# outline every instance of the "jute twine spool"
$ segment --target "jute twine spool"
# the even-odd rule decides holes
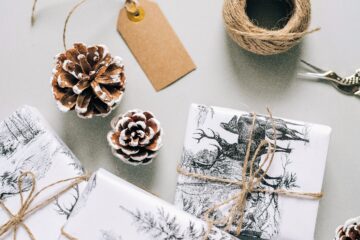
[[[310,22],[311,12],[311,7],[310,0],[292,0],[293,9],[288,21],[284,27],[280,29],[274,30],[262,28],[254,24],[248,16],[246,10],[247,0],[224,0],[223,15],[225,23],[226,29],[230,37],[241,47],[251,52],[262,55],[271,55],[285,52],[300,42],[301,39],[306,35],[315,31],[319,30],[319,28],[308,30]]]

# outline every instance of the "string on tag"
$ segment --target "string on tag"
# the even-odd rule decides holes
[[[31,26],[33,26],[35,22],[35,12],[37,1],[38,0],[34,0],[33,3],[31,15]]]
[[[132,21],[137,22],[141,21],[144,17],[145,16],[145,12],[138,2],[134,0],[125,0],[124,6],[128,14],[129,19]],[[66,34],[68,23],[72,15],[76,10],[79,7],[85,2],[88,0],[81,0],[81,1],[76,4],[76,5],[72,7],[68,13],[64,23],[63,32],[63,45],[66,52],[67,49],[66,38]],[[35,14],[36,10],[37,0],[34,0],[33,3],[31,15],[31,25],[33,26],[35,22],[36,18]]]
[[[69,12],[67,16],[64,24],[63,33],[63,44],[65,52],[67,50],[66,41],[66,36],[67,26],[70,18],[77,8],[83,4],[83,3],[87,1],[88,0],[83,0],[81,1],[74,6]]]
[[[125,0],[124,6],[128,14],[129,19],[135,22],[141,21],[144,17],[144,11],[139,5],[137,1],[133,0]],[[88,0],[83,0],[78,3],[72,8],[71,9],[68,14],[65,21],[63,31],[63,44],[65,51],[67,50],[66,39],[66,35],[67,27],[69,20],[72,15],[76,10],[79,7],[85,2]]]

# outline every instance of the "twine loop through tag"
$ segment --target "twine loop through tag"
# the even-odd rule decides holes
[[[229,185],[237,185],[241,190],[240,192],[220,203],[215,205],[207,210],[204,215],[204,219],[206,222],[208,227],[203,239],[207,240],[213,227],[217,225],[225,225],[225,231],[230,231],[233,226],[236,226],[235,236],[240,236],[243,227],[244,219],[244,213],[247,201],[247,196],[252,193],[260,193],[260,192],[269,194],[274,193],[290,197],[318,200],[322,198],[323,193],[301,192],[289,191],[282,189],[264,189],[260,188],[261,181],[267,174],[273,162],[276,149],[276,134],[273,143],[268,140],[262,140],[258,147],[256,149],[252,157],[250,155],[251,144],[253,139],[253,132],[255,128],[256,119],[256,115],[254,112],[252,123],[242,170],[242,180],[233,180],[189,172],[179,165],[177,168],[177,172],[182,175],[195,178],[206,181],[221,183]],[[218,220],[213,220],[211,215],[222,207],[229,204],[232,204],[229,214],[222,219]],[[264,159],[258,168],[259,169],[255,169],[255,161],[260,155],[260,151],[267,146],[268,150]],[[275,134],[275,126],[272,114],[269,109],[267,109],[271,120],[273,130]],[[264,166],[266,170],[262,170]]]
[[[68,191],[72,188],[84,181],[88,180],[89,176],[90,175],[86,175],[60,180],[54,183],[48,185],[36,192],[36,184],[37,182],[34,173],[30,172],[24,172],[19,176],[18,181],[18,187],[20,198],[20,208],[16,214],[13,214],[3,201],[0,201],[0,205],[5,211],[9,215],[10,219],[4,224],[0,228],[0,236],[2,236],[9,231],[13,230],[13,240],[17,240],[17,234],[19,226],[23,227],[31,240],[36,240],[36,239],[29,227],[24,223],[27,217],[41,209],[45,207],[49,204]],[[49,189],[55,186],[66,182],[70,182],[65,188],[54,194],[49,197],[31,208],[32,203],[37,199],[40,194]],[[27,197],[24,197],[24,190],[23,185],[24,179],[29,176],[30,178],[31,186],[30,191]]]
[[[124,6],[127,12],[128,16],[129,19],[134,22],[139,22],[144,19],[145,15],[145,11],[144,10],[139,4],[136,0],[125,0],[125,2]],[[81,5],[88,0],[81,0],[81,1],[76,4],[76,5],[72,7],[68,14],[64,23],[63,34],[63,45],[65,50],[67,50],[66,41],[66,35],[67,27],[69,20],[71,16],[80,5]],[[33,3],[31,14],[31,25],[33,26],[35,22],[36,18],[35,13],[37,2],[37,0],[34,0]]]

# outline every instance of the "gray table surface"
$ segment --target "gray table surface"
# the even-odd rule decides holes
[[[173,201],[177,177],[176,166],[182,152],[188,109],[192,102],[260,112],[264,114],[266,105],[270,107],[275,115],[289,118],[330,125],[333,130],[328,157],[323,190],[326,194],[320,205],[315,239],[332,239],[336,227],[348,218],[360,215],[359,192],[360,175],[359,142],[359,130],[360,111],[356,110],[360,104],[360,100],[340,94],[329,85],[297,78],[296,74],[300,70],[299,59],[303,58],[326,69],[335,69],[342,74],[351,74],[359,65],[360,50],[358,46],[360,33],[358,24],[360,20],[359,10],[360,4],[357,0],[341,0],[313,1],[312,27],[321,26],[321,31],[308,36],[302,44],[285,54],[268,57],[257,56],[242,50],[229,39],[224,30],[221,12],[222,0],[204,0],[158,1],[169,20],[198,66],[197,70],[163,91],[155,92],[141,69],[115,29],[118,12],[122,5],[120,0],[90,0],[76,12],[70,22],[68,33],[68,43],[81,41],[90,44],[102,43],[108,45],[113,54],[122,56],[125,61],[128,81],[126,94],[121,104],[110,117],[82,120],[72,113],[65,114],[58,111],[52,96],[49,83],[54,55],[63,50],[61,38],[63,25],[67,12],[76,2],[75,0],[39,0],[36,25],[30,28],[31,0],[1,0],[0,5],[0,71],[0,119],[4,118],[21,105],[25,104],[37,107],[64,141],[78,157],[89,171],[102,167],[141,187],[153,192],[169,202]],[[112,156],[106,141],[106,135],[109,130],[109,123],[112,116],[133,108],[139,108],[153,111],[161,122],[165,133],[164,146],[159,156],[150,166],[132,167],[117,161]]]

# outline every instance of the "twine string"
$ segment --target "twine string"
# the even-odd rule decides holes
[[[65,51],[67,50],[66,37],[66,35],[68,23],[70,19],[73,14],[77,9],[79,7],[85,2],[88,0],[82,0],[79,2],[70,9],[64,23],[63,34],[63,44]],[[138,5],[138,3],[134,0],[125,0],[125,4],[124,4],[126,11],[135,16],[139,14]]]
[[[211,182],[222,183],[225,185],[237,185],[241,190],[240,192],[217,204],[216,204],[207,210],[204,215],[204,219],[207,224],[207,230],[204,236],[204,240],[208,239],[212,228],[217,225],[225,225],[225,231],[230,231],[234,225],[236,228],[235,232],[238,237],[242,230],[245,216],[244,216],[247,200],[247,196],[252,193],[265,193],[270,194],[274,193],[285,196],[306,199],[320,200],[324,193],[318,193],[294,191],[290,191],[283,189],[268,189],[260,188],[260,184],[267,174],[273,162],[276,149],[276,134],[274,138],[273,143],[268,140],[262,140],[254,152],[253,156],[251,156],[251,145],[253,138],[253,132],[255,128],[256,118],[256,114],[253,114],[253,117],[245,156],[242,171],[242,180],[235,180],[211,176],[197,173],[193,173],[186,170],[179,165],[177,168],[178,173],[185,176]],[[211,215],[222,207],[233,202],[228,215],[221,219],[213,220]],[[255,161],[261,156],[260,151],[267,146],[267,152],[262,162],[256,170],[255,168]],[[271,122],[274,133],[275,133],[275,126],[271,111],[267,109]]]
[[[78,238],[76,238],[71,235],[64,230],[64,227],[62,227],[61,232],[62,236],[66,237],[68,240],[78,240]]]
[[[66,36],[67,26],[70,18],[77,8],[83,4],[83,3],[87,1],[88,0],[82,0],[79,2],[70,9],[70,11],[69,11],[64,23],[63,34],[63,43],[64,49],[66,52],[67,48],[66,41]]]
[[[68,23],[71,17],[78,7],[80,7],[83,3],[87,1],[88,0],[82,0],[72,7],[68,13],[64,23],[63,31],[62,36],[63,45],[65,52],[67,49],[66,39],[67,37],[66,33],[67,31]],[[139,11],[138,2],[135,0],[125,0],[124,6],[125,6],[126,11],[132,15],[136,16],[139,15]],[[35,13],[37,2],[37,0],[34,0],[33,3],[31,14],[31,25],[33,26],[35,22]]]
[[[33,26],[35,22],[36,18],[35,20],[35,13],[37,2],[37,0],[34,0],[33,2],[31,16],[31,26]]]
[[[66,52],[67,49],[66,42],[66,35],[67,27],[69,20],[71,16],[78,7],[83,4],[86,0],[83,0],[81,1],[71,8],[68,14],[64,23],[63,34],[63,46]],[[37,0],[34,0],[33,3],[31,15],[31,25],[33,26],[35,22],[36,18],[35,13],[37,2]]]
[[[39,191],[35,192],[36,186],[37,181],[35,175],[31,172],[24,172],[19,176],[18,181],[18,187],[20,198],[20,207],[17,213],[13,214],[3,201],[0,201],[0,205],[5,211],[9,215],[10,219],[4,224],[0,228],[0,236],[2,236],[9,231],[13,230],[13,240],[17,240],[17,234],[19,226],[23,227],[31,240],[36,240],[32,232],[28,226],[24,222],[29,216],[48,205],[62,195],[80,183],[87,180],[89,176],[87,175],[70,178],[57,181],[42,188]],[[60,191],[51,195],[47,198],[31,208],[32,203],[38,198],[40,194],[53,187],[63,183],[66,183],[70,181],[69,185]],[[24,198],[23,191],[24,193],[23,183],[24,179],[28,176],[30,176],[31,186],[29,194]]]

